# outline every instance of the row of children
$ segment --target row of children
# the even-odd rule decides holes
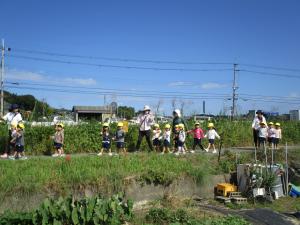
[[[25,148],[24,131],[25,127],[24,123],[20,122],[18,124],[16,123],[12,123],[10,127],[9,134],[9,139],[8,148],[10,148],[10,152],[14,152],[13,153],[12,155],[7,155],[7,157],[0,157],[3,158],[8,158],[13,160],[18,159],[23,159],[21,160],[27,159],[26,155],[25,154]],[[55,127],[55,135],[50,137],[54,142],[55,153],[51,156],[55,157],[60,156],[64,156],[63,144],[64,142],[64,129],[63,131],[64,126],[62,123],[58,123]]]
[[[199,148],[208,152],[211,147],[213,148],[213,153],[216,153],[214,142],[215,138],[221,139],[220,137],[214,128],[214,124],[209,122],[208,127],[209,129],[205,135],[203,130],[201,128],[199,122],[196,122],[193,129],[185,132],[184,128],[184,124],[180,124],[176,125],[174,130],[173,137],[174,144],[173,153],[178,154],[184,154],[187,152],[194,153],[197,145]],[[162,154],[166,153],[170,152],[171,141],[170,143],[171,134],[170,125],[168,124],[165,125],[165,130],[162,132],[160,129],[158,124],[155,123],[153,133],[153,144],[157,152],[159,152],[161,145],[161,140],[163,144],[163,149]],[[185,144],[187,134],[193,134],[194,140],[193,146],[192,150],[188,151]],[[205,150],[202,145],[202,138],[208,138],[209,142],[208,146]]]
[[[203,150],[208,152],[211,147],[213,148],[213,153],[216,153],[214,142],[215,138],[221,139],[220,137],[214,128],[214,123],[209,123],[208,127],[209,129],[204,136],[204,131],[200,128],[200,124],[196,121],[194,129],[185,132],[184,128],[184,124],[175,125],[174,130],[173,137],[174,147],[171,151],[171,124],[165,124],[163,132],[160,128],[159,124],[154,124],[152,132],[152,142],[156,152],[161,152],[161,154],[170,153],[180,154],[184,154],[187,152],[195,153],[194,152],[197,145]],[[125,142],[125,132],[123,129],[123,123],[119,122],[117,125],[117,130],[112,137],[109,130],[109,124],[105,122],[102,126],[102,131],[100,134],[102,137],[102,147],[98,155],[100,156],[103,155],[104,151],[108,152],[109,155],[112,155],[111,148],[111,141],[116,141],[117,153],[126,153]],[[185,144],[187,134],[193,134],[194,138],[193,150],[188,151]],[[204,138],[208,138],[209,143],[208,148],[204,149],[202,145],[201,140]]]
[[[273,149],[278,149],[278,145],[282,136],[281,126],[278,122],[274,124],[273,122],[269,122],[267,126],[266,122],[261,122],[260,124],[259,131],[258,136],[259,134],[259,146],[264,146],[267,142],[269,143],[269,147]]]

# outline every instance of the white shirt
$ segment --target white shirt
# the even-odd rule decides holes
[[[267,127],[260,127],[259,130],[259,137],[264,138],[266,138],[268,135],[268,131]]]
[[[280,128],[278,129],[274,129],[275,131],[275,138],[281,139],[282,137],[281,129]]]
[[[184,142],[185,142],[186,136],[185,132],[182,130],[179,132],[179,141]]]
[[[140,125],[140,131],[145,131],[150,130],[152,125],[153,125],[154,121],[154,119],[152,115],[150,114],[141,114],[137,119],[137,120]]]
[[[213,129],[210,129],[210,131],[209,129],[205,135],[205,138],[211,139],[215,139],[217,137],[219,140],[220,138],[220,137],[217,132]]]
[[[160,139],[161,139],[160,134],[161,134],[161,130],[159,129],[157,130],[153,130],[153,135],[152,140],[157,139],[155,138]]]
[[[261,121],[262,122],[266,123],[266,120],[264,116],[262,116],[262,120],[259,119],[258,116],[255,116],[255,117],[252,123],[252,128],[256,130],[258,130],[260,126]]]
[[[275,138],[275,128],[268,128],[268,137],[273,138]]]
[[[163,140],[168,140],[166,141],[170,142],[171,135],[171,131],[169,129],[168,131],[164,131],[163,136]]]
[[[22,117],[20,113],[8,112],[4,117],[3,115],[3,119],[6,121],[10,130],[12,124],[17,124],[22,121]]]

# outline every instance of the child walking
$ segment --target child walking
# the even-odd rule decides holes
[[[121,122],[120,121],[117,125],[117,131],[116,131],[114,140],[116,141],[117,152],[119,153],[121,152],[125,154],[126,154],[125,141],[125,131],[123,129],[123,123]]]
[[[25,127],[23,123],[19,123],[17,126],[16,130],[13,134],[12,132],[12,138],[11,143],[14,143],[15,145],[15,149],[14,158],[17,159],[27,159],[26,155],[25,157],[24,148],[25,144],[24,139],[24,129]]]
[[[12,123],[11,126],[10,131],[11,137],[10,135],[9,147],[11,152],[13,152],[13,155],[8,157],[10,158],[8,159],[13,159],[13,160],[15,159],[17,155],[16,146],[16,139],[13,138],[15,137],[17,130],[17,123]]]
[[[272,122],[270,122],[269,121],[267,130],[268,134],[268,140],[269,148],[273,148],[272,149],[274,148],[275,136],[275,132],[274,123]]]
[[[212,146],[213,148],[212,154],[213,153],[217,153],[216,149],[215,148],[214,141],[215,143],[215,138],[216,138],[220,139],[220,137],[218,133],[216,131],[214,127],[214,124],[213,123],[209,123],[208,126],[209,130],[207,132],[204,137],[207,138],[208,138],[209,142],[208,147],[204,150],[207,152],[209,151]]]
[[[194,129],[187,132],[188,133],[193,133],[194,138],[193,149],[191,152],[192,153],[194,153],[197,145],[199,146],[201,150],[204,150],[204,147],[202,146],[201,139],[204,138],[204,133],[202,129],[200,128],[200,124],[201,123],[197,122],[194,124],[195,128]]]
[[[157,152],[161,151],[160,150],[161,140],[161,133],[162,133],[160,129],[159,124],[154,124],[154,128],[152,132],[153,134],[153,135],[152,139],[154,148],[156,151]]]
[[[56,157],[60,156],[63,157],[64,155],[64,151],[63,147],[64,141],[64,127],[63,123],[58,123],[57,125],[56,123],[55,129],[56,131],[53,137],[52,137],[54,141],[55,153],[51,156]]]
[[[263,148],[265,146],[268,135],[268,129],[265,122],[261,122],[260,125],[259,129],[258,130],[259,144],[259,148],[262,144]]]
[[[180,154],[184,154],[186,153],[184,147],[186,136],[186,134],[184,130],[184,124],[179,124],[178,126],[179,130],[178,137],[178,149],[176,153],[174,154],[178,155]]]
[[[277,151],[278,148],[278,145],[282,137],[282,131],[280,125],[281,127],[280,123],[276,122],[278,123],[275,123],[275,134],[274,143],[274,147]]]
[[[173,129],[174,129],[173,136],[173,140],[174,144],[173,149],[173,153],[176,153],[178,149],[178,144],[179,132],[180,128],[179,130],[179,125],[177,125],[179,124],[175,125]]]
[[[163,141],[163,150],[161,154],[168,153],[170,153],[170,148],[169,150],[170,146],[171,132],[170,128],[171,128],[170,124],[166,124],[165,127],[162,137]]]
[[[98,152],[98,156],[99,156],[103,155],[103,152],[104,150],[108,152],[108,155],[112,156],[110,142],[110,141],[109,124],[107,123],[103,123],[102,132],[100,134],[102,137],[102,147],[99,153]]]

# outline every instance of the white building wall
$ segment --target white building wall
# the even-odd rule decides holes
[[[294,120],[299,121],[300,119],[300,110],[290,110],[290,120],[296,121]]]

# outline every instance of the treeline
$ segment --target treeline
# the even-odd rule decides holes
[[[52,115],[54,112],[56,110],[44,101],[41,101],[37,99],[32,95],[19,95],[5,91],[4,94],[4,99],[8,106],[12,104],[18,104],[22,113],[24,119],[29,120],[37,120],[42,117],[48,117]]]

